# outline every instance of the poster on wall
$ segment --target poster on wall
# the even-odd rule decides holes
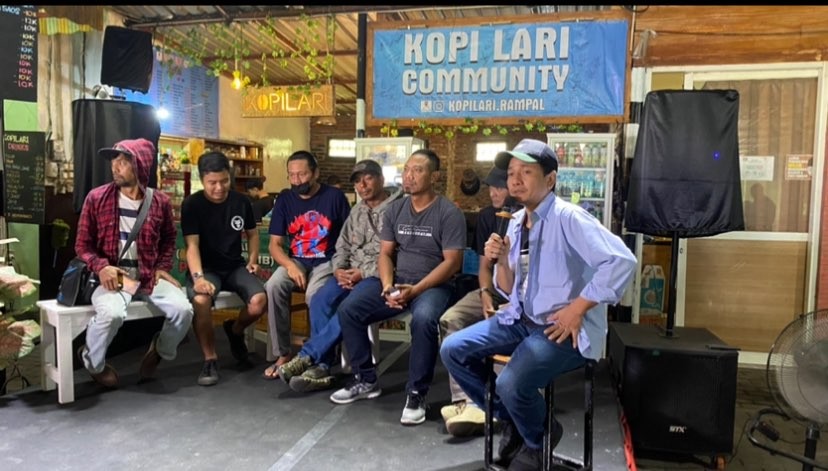
[[[785,180],[810,180],[812,173],[812,154],[791,154],[786,156],[785,176]]]
[[[155,51],[152,80],[147,94],[126,90],[121,90],[127,100],[151,105],[157,109],[165,108],[168,116],[159,118],[162,133],[175,136],[213,138],[219,138],[219,116],[218,79],[205,68],[199,66],[185,67],[183,61],[175,74],[171,76],[166,66],[162,66],[159,60],[160,52]]]
[[[775,156],[740,156],[740,177],[742,181],[773,181],[774,175],[774,170]]]
[[[3,45],[0,55],[0,70],[2,74],[0,81],[0,99],[7,99],[36,102],[37,98],[37,14],[35,5],[0,5],[0,39]]]
[[[3,155],[4,169],[3,173],[4,205],[4,213],[8,221],[41,224],[45,224],[45,189],[44,185],[45,163],[45,133],[39,132],[5,131],[3,137]]]
[[[572,117],[623,117],[625,107],[627,50],[629,23],[626,19],[579,21],[542,21],[527,19],[526,23],[507,23],[495,21],[478,25],[442,25],[438,23],[416,28],[382,30],[382,23],[372,28],[369,50],[373,55],[369,72],[370,120],[374,122],[392,119],[421,119]]]

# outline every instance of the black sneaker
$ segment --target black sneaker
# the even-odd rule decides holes
[[[530,448],[524,444],[511,462],[508,468],[508,471],[536,471],[542,469],[543,462],[542,459],[542,449],[536,449]]]
[[[495,463],[504,468],[508,466],[518,453],[523,445],[524,441],[512,421],[503,419],[501,429],[501,439],[499,443],[499,458]]]
[[[415,391],[408,392],[406,404],[403,410],[400,421],[404,425],[415,425],[423,423],[426,417],[426,404],[424,396],[421,395]]]
[[[224,321],[223,326],[225,332],[229,340],[231,351],[232,354],[237,361],[242,362],[246,361],[248,357],[248,351],[245,343],[243,334],[236,334],[232,331],[232,327],[235,321],[230,319]]]
[[[206,386],[211,386],[217,384],[219,377],[217,365],[217,360],[207,360],[204,364],[201,372],[199,376],[197,381],[199,385]]]

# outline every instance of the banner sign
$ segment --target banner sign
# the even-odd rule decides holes
[[[623,116],[627,72],[628,20],[566,22],[457,26],[449,28],[416,28],[397,30],[375,30],[373,35],[372,88],[371,118],[376,119],[395,119],[555,117]]]
[[[299,117],[334,116],[334,104],[335,98],[333,85],[327,84],[304,92],[297,87],[293,92],[287,87],[264,87],[258,88],[248,87],[243,96],[242,117]]]

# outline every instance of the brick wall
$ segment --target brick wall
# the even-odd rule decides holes
[[[441,179],[437,186],[437,190],[453,200],[465,211],[475,211],[490,204],[487,187],[483,183],[475,196],[467,196],[459,189],[465,169],[472,169],[482,181],[492,167],[492,163],[475,163],[475,147],[477,142],[498,141],[506,141],[508,148],[513,148],[521,139],[530,138],[546,141],[546,133],[513,131],[505,135],[490,136],[458,134],[450,142],[444,136],[424,135],[414,135],[426,142],[426,146],[436,152],[441,158]],[[320,167],[320,181],[325,182],[329,176],[335,174],[340,177],[343,191],[352,191],[353,188],[348,179],[356,159],[333,158],[327,157],[327,143],[330,138],[352,139],[355,135],[355,118],[338,116],[336,126],[325,126],[311,123],[310,149],[318,156]],[[366,131],[366,137],[382,137],[378,127],[369,127]],[[606,127],[593,126],[588,129],[597,132],[606,132]],[[447,182],[450,174],[452,182]]]

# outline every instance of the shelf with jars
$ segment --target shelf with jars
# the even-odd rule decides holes
[[[235,183],[235,189],[241,192],[245,192],[245,182],[252,178],[264,179],[263,156],[263,145],[252,141],[234,141],[214,139],[203,139],[204,153],[212,151],[216,151],[221,152],[228,157],[234,175]]]
[[[189,138],[165,135],[159,137],[158,152],[158,187],[170,197],[175,221],[180,221],[180,207],[183,200],[191,191],[191,167],[190,163],[191,147]]]
[[[205,138],[192,138],[168,135],[160,135],[158,149],[158,174],[159,188],[170,196],[176,221],[180,219],[180,205],[185,197],[203,188],[197,168],[198,158],[206,152],[217,151],[227,156],[230,162],[231,170],[234,175],[235,189],[240,192],[245,193],[245,182],[253,177],[264,180],[263,157],[263,145],[252,141],[235,141]]]

